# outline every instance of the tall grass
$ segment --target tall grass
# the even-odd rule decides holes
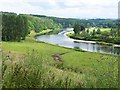
[[[12,57],[8,52],[7,57],[5,53],[3,53],[3,71],[2,69],[3,75],[3,81],[2,87],[5,88],[97,88],[95,87],[99,88],[103,87],[104,88],[116,88],[118,87],[117,76],[117,70],[116,65],[117,61],[112,61],[108,63],[106,63],[106,69],[104,69],[102,65],[98,68],[95,69],[97,70],[92,70],[90,74],[90,72],[86,72],[86,74],[83,69],[78,67],[78,68],[73,67],[64,65],[64,62],[57,62],[51,63],[47,61],[45,57],[43,58],[42,54],[36,50],[32,49],[34,50],[28,52],[26,56],[24,58],[22,57],[16,60],[16,58]],[[99,63],[103,64],[102,60]]]
[[[75,81],[78,79],[74,77],[76,79],[71,78],[69,74],[67,74],[71,72],[65,72],[59,69],[57,69],[53,66],[50,66],[48,62],[39,55],[39,52],[38,52],[34,50],[32,51],[31,51],[27,54],[27,58],[21,59],[16,61],[15,58],[10,56],[8,53],[7,57],[5,53],[3,56],[3,71],[2,69],[3,76],[2,87],[5,88],[56,88],[54,87],[59,88],[77,87],[82,87],[82,86],[81,82],[77,81],[79,82]],[[61,75],[57,75],[55,74],[59,74],[55,72],[62,72]],[[74,76],[74,73],[70,73],[73,74]]]
[[[39,87],[41,79],[41,76],[44,70],[43,71],[42,65],[43,61],[42,56],[38,55],[39,54],[34,51],[30,52],[29,52],[27,56],[27,58],[20,58],[20,60],[13,60],[16,58],[14,58],[9,55],[8,54],[9,58],[9,61],[4,54],[3,59],[3,88],[23,88],[34,87],[32,88],[37,87]]]

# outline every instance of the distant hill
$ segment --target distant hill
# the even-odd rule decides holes
[[[115,19],[98,19],[100,18],[96,19],[80,19],[66,18],[53,17],[49,16],[41,15],[36,15],[30,14],[33,16],[41,18],[47,18],[52,19],[55,23],[60,24],[61,24],[63,28],[69,27],[73,27],[73,26],[76,22],[81,24],[83,26],[88,27],[92,27],[107,28],[112,28],[116,27],[117,20]]]

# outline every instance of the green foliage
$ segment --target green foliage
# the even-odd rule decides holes
[[[119,34],[117,30],[119,30],[117,28],[107,29],[101,28],[100,30],[98,27],[97,32],[95,29],[91,30],[87,31],[89,30],[83,31],[78,35],[74,34],[71,34],[70,37],[76,39],[88,40],[92,40],[97,42],[98,44],[98,41],[100,45],[101,44],[104,42],[105,45],[105,42],[107,46],[109,42],[110,46],[112,44],[110,43],[116,44],[120,44],[120,36],[117,35]]]
[[[53,22],[53,20],[46,18],[40,18],[28,15],[27,14],[29,25],[29,30],[33,30],[38,33],[39,32],[43,30],[50,29],[55,30],[59,28],[60,28],[60,26]]]
[[[2,82],[3,82],[2,87],[5,88],[117,88],[118,86],[118,60],[119,56],[113,55],[102,54],[98,53],[84,52],[80,50],[76,49],[75,50],[56,46],[36,41],[32,38],[30,38],[35,36],[33,35],[32,35],[28,37],[27,36],[25,41],[21,42],[3,42],[3,55],[2,59],[3,63],[2,68],[2,73],[3,77]],[[22,39],[25,39],[25,37],[32,29],[36,32],[43,31],[41,30],[49,28],[54,29],[60,27],[51,20],[47,18],[35,18],[31,16],[10,14],[11,15],[4,14],[3,16],[7,18],[3,18],[4,22],[3,23],[3,31],[4,37],[1,37],[5,40],[10,40],[8,41],[14,40],[15,37],[17,41],[18,41]],[[120,39],[117,32],[115,31],[111,30],[111,32],[106,32],[106,31],[99,33],[96,31],[94,31],[94,38],[92,35],[93,33],[88,33],[88,31],[82,31],[81,33],[83,39],[95,39],[100,40],[104,38],[105,41],[112,40],[110,39],[114,40],[111,42],[119,43]],[[53,60],[52,55],[56,54],[59,53],[64,53],[66,54],[60,56],[63,62],[57,62]],[[49,30],[38,34],[44,34],[47,32],[51,32],[51,30]],[[81,36],[77,35],[74,36],[77,38],[81,37]],[[65,26],[67,24],[63,22],[62,22]],[[106,27],[106,23],[102,26]],[[21,25],[19,26],[15,27],[17,26],[15,25]],[[115,34],[110,33],[115,32]],[[72,26],[72,23],[71,25],[68,26]],[[95,57],[90,57],[93,56]]]
[[[119,19],[117,24],[119,24],[117,26],[119,27],[117,28],[118,38],[120,35],[120,21]]]
[[[26,16],[24,15],[18,15],[17,18],[17,30],[19,30],[19,34],[18,37],[19,35],[23,38],[20,39],[25,40],[25,37],[28,35],[29,31],[28,24],[28,20]]]
[[[26,17],[23,15],[9,14],[2,14],[2,28],[3,26],[2,31],[2,40],[5,41],[20,41],[21,39],[25,39],[25,37],[28,33],[28,24],[27,17]]]
[[[98,28],[96,32],[96,34],[101,34],[101,30]]]
[[[118,86],[118,79],[117,81],[118,75],[118,60],[119,56],[113,55],[102,54],[98,53],[84,52],[80,50],[76,50],[65,48],[59,47],[57,46],[34,41],[34,39],[31,43],[31,40],[27,41],[25,39],[25,42],[3,42],[3,55],[2,59],[3,63],[2,68],[3,66],[2,74],[3,72],[3,78],[2,83],[3,81],[2,87],[5,88],[117,88]],[[64,53],[66,53],[60,56],[60,58],[64,61],[62,62],[57,62],[53,60],[52,55],[58,54],[57,53],[59,54]],[[93,56],[95,57],[90,57]]]
[[[75,35],[79,34],[80,32],[80,24],[79,23],[75,23],[73,31],[74,31]]]
[[[18,41],[25,40],[25,37],[29,34],[31,30],[34,30],[35,32],[39,32],[43,30],[50,29],[54,31],[52,32],[58,32],[58,29],[61,27],[58,24],[54,23],[54,21],[50,19],[46,18],[40,18],[28,15],[22,14],[19,15],[15,14],[6,13],[4,14],[3,12],[2,16],[3,20],[2,18],[2,40],[5,41]]]
[[[9,41],[14,39],[16,37],[12,36],[14,33],[16,29],[16,25],[15,27],[16,23],[16,15],[15,14],[11,14],[9,15],[3,14],[2,17],[2,28],[3,26],[2,31],[2,40],[6,40],[7,41],[8,40]],[[14,31],[14,32],[13,33],[13,31]]]
[[[96,32],[95,29],[94,29],[92,33],[93,38],[94,37]]]
[[[33,16],[41,18],[47,18],[52,19],[55,23],[60,24],[63,28],[74,27],[74,24],[77,23],[81,23],[81,25],[85,26],[87,28],[93,27],[104,28],[113,28],[117,27],[116,23],[119,22],[117,20],[107,19],[86,19],[88,20],[84,19],[78,19],[68,18],[64,18],[52,17],[40,15],[33,15]]]
[[[90,31],[89,30],[88,28],[86,32],[89,34]]]
[[[14,57],[14,53],[13,52],[9,53],[3,53],[3,65],[4,69],[3,76],[3,82],[2,87],[5,88],[79,88],[98,88],[96,87],[103,88],[108,88],[110,87],[117,88],[117,80],[118,76],[117,69],[117,56],[108,55],[96,53],[92,53],[86,52],[76,51],[59,47],[46,44],[42,43],[33,43],[35,44],[28,42],[30,43],[23,42],[25,43],[11,43],[9,42],[7,51],[8,49],[9,51],[11,47],[11,51],[16,50],[16,57]],[[63,62],[55,62],[50,56],[56,53],[60,53],[62,52],[69,52],[61,56]],[[7,54],[10,57],[9,60],[6,57]],[[6,46],[8,42],[4,43],[5,47],[7,47]],[[38,49],[38,46],[36,49],[36,45],[40,45]],[[50,48],[54,48],[53,47],[55,48],[51,51]],[[30,48],[28,52],[26,48]],[[22,53],[19,52],[20,49]],[[46,50],[48,54],[44,54],[46,53]],[[91,57],[91,55],[93,56],[95,57]]]

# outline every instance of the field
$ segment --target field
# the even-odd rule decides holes
[[[112,29],[110,28],[101,28],[99,29],[103,32],[104,31],[110,31]],[[94,29],[97,30],[99,28],[90,28],[90,30],[89,28],[90,32],[94,30]]]
[[[99,28],[103,33],[104,31],[108,31],[108,32],[112,29],[110,28]],[[89,29],[90,32],[93,32],[94,29],[97,30],[98,28],[91,28],[87,28],[84,30],[88,31],[86,30]],[[71,35],[72,34],[75,32],[71,31]]]
[[[65,48],[41,42],[34,40],[35,33],[34,32],[28,36],[25,41],[19,42],[4,42],[2,43],[3,55],[2,53],[3,67],[2,65],[3,71],[2,69],[3,78],[2,83],[3,81],[2,87],[5,88],[117,88],[118,86],[118,60],[119,56],[113,55],[104,54],[87,52],[81,50]],[[55,58],[54,55],[59,55]],[[59,58],[58,62],[57,58]]]

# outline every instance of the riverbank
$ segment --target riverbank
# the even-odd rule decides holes
[[[44,35],[57,34],[62,30],[59,29],[55,30],[49,29],[45,30],[44,30],[38,33],[36,33],[36,32],[32,30],[30,34],[29,33],[28,37],[32,37],[36,38],[37,36]]]
[[[88,52],[78,51],[73,49],[65,48],[58,46],[45,43],[38,41],[35,40],[34,37],[37,33],[33,35],[33,33],[31,33],[27,38],[26,36],[26,40],[21,42],[3,42],[2,44],[3,58],[2,56],[3,64],[3,81],[2,79],[3,85],[1,85],[5,88],[101,88],[105,88],[114,87],[114,88],[118,87],[117,83],[118,73],[118,69],[117,65],[118,61],[118,56],[105,54]],[[62,60],[62,62],[58,62],[54,60],[55,57],[56,58],[58,58]],[[10,58],[7,59],[6,56]],[[54,58],[53,58],[53,54],[54,56]]]
[[[80,38],[77,38],[70,34],[73,34],[75,32],[71,31],[64,34],[65,35],[71,38],[73,41],[78,42],[90,43],[94,43],[92,44],[96,43],[102,45],[107,45],[115,47],[120,47],[120,45],[115,44],[111,43],[108,43],[100,41],[91,41],[93,40],[88,41],[83,39],[84,40],[80,40]]]

